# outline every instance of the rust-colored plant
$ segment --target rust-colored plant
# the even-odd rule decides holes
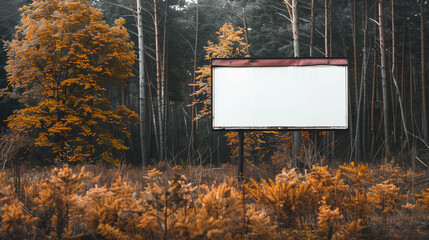
[[[387,229],[387,215],[392,213],[396,210],[396,206],[399,200],[403,199],[403,197],[399,191],[400,189],[393,184],[388,182],[389,181],[384,181],[384,182],[376,185],[370,189],[370,198],[373,205],[384,217],[384,224]]]

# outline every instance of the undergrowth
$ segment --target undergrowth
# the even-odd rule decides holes
[[[428,211],[429,207],[429,189],[415,190],[411,185],[412,174],[404,170],[393,162],[370,168],[365,164],[352,162],[335,168],[315,165],[310,169],[299,171],[294,168],[285,168],[271,178],[258,177],[246,179],[242,185],[231,176],[234,169],[229,164],[216,168],[193,167],[189,166],[161,167],[142,170],[125,167],[121,170],[104,168],[99,166],[73,167],[66,165],[59,168],[53,168],[50,172],[25,170],[21,178],[21,191],[14,189],[13,176],[7,172],[0,174],[0,239],[387,239],[427,239],[429,235]],[[257,171],[264,172],[261,166]]]

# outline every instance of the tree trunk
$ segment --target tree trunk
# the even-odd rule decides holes
[[[328,24],[330,24],[329,11],[329,5],[327,0],[325,0],[324,12],[325,20],[324,38],[325,50],[325,57],[329,57],[328,37],[329,36],[327,35],[332,33],[332,25],[328,30]],[[333,142],[334,136],[334,132],[330,131],[328,131],[326,135],[327,143],[328,155],[328,159],[331,160],[333,159],[333,155],[334,141]],[[329,0],[329,3],[331,3],[331,0]],[[327,31],[330,30],[330,32]]]
[[[300,57],[300,53],[299,36],[298,18],[297,5],[297,1],[299,0],[292,0],[292,25],[293,37],[294,53],[294,57]]]
[[[329,56],[331,57],[333,56],[332,52],[333,50],[332,43],[333,45],[332,36],[333,30],[332,23],[333,13],[333,6],[334,0],[330,0],[328,5],[330,10],[329,13]]]
[[[314,19],[315,21],[314,14],[314,0],[311,0],[311,13],[310,30],[310,39],[309,56],[312,57],[313,57],[313,53],[314,37]]]
[[[411,28],[410,26],[408,30],[409,54],[409,64],[410,74],[409,78],[410,102],[410,111],[411,131],[414,136],[415,134],[414,128],[415,130],[414,121],[414,115],[413,98],[413,85],[414,71],[412,54],[411,37]]]
[[[164,107],[163,102],[164,104],[164,99],[163,83],[161,77],[161,65],[160,58],[159,33],[159,26],[157,10],[157,0],[153,0],[153,17],[155,37],[155,59],[156,71],[157,93],[157,101],[158,129],[158,133],[159,145],[158,152],[160,161],[164,160],[164,118],[163,113]]]
[[[139,105],[140,133],[141,163],[143,167],[148,166],[148,156],[147,133],[147,128],[146,113],[147,107],[146,102],[147,102],[145,90],[144,52],[144,45],[143,28],[142,11],[141,0],[137,0],[137,24],[138,38],[139,74]]]
[[[356,1],[353,1],[354,5],[353,6],[353,27],[352,31],[353,43],[353,47],[354,67],[354,73],[355,97],[355,104],[356,110],[357,112],[358,98],[358,67],[357,69],[358,63],[357,45],[356,26],[357,25],[356,18],[356,11],[357,5]]]
[[[406,28],[405,29],[406,23],[405,25],[406,21],[405,18],[403,22],[402,41],[402,47],[401,66],[401,98],[406,101],[405,82],[405,44],[406,44],[405,40],[405,36]],[[406,120],[407,112],[406,103],[405,101],[404,108],[404,117],[405,115],[404,122],[405,122],[404,125],[407,126],[407,118]],[[402,130],[402,134],[400,135],[404,136],[405,131],[404,127]]]
[[[409,143],[409,139],[405,118],[405,113],[400,91],[396,80],[396,75],[395,44],[395,28],[394,15],[395,17],[394,10],[394,0],[391,0],[392,14],[392,66],[391,75],[395,86],[397,98],[398,100],[400,109],[402,126],[403,131],[401,132],[405,133],[405,135],[407,146]],[[403,34],[403,39],[402,54],[404,55],[405,34],[405,28]],[[402,70],[403,72],[404,65],[403,63],[402,66]],[[401,146],[405,146],[403,145],[401,141]],[[395,114],[394,117],[396,117]],[[395,128],[394,131],[396,130]]]
[[[365,16],[364,22],[365,20],[364,27],[364,31],[363,47],[362,51],[363,55],[362,60],[362,66],[361,83],[359,97],[358,107],[357,111],[356,126],[355,141],[354,139],[355,145],[355,157],[356,161],[360,160],[360,150],[361,150],[360,146],[361,136],[360,129],[361,123],[360,118],[361,108],[362,104],[365,109],[365,105],[361,103],[364,101],[364,96],[366,79],[367,59],[367,49],[366,45],[367,31],[367,19]],[[361,122],[365,122],[365,116],[364,115]],[[364,137],[364,130],[362,134],[362,140]]]
[[[396,69],[395,48],[395,23],[394,0],[391,0],[391,24],[392,30],[391,28],[392,40],[392,48],[391,55],[392,71],[390,75],[391,96],[392,116],[392,120],[393,126],[392,130],[393,134],[393,139],[395,144],[397,143],[396,130],[396,99],[397,101],[396,96],[394,93],[393,78],[397,79],[395,73]]]
[[[299,57],[300,57],[299,34],[298,18],[297,3],[298,0],[292,0],[292,5],[291,9],[292,17],[291,15],[292,25],[293,37],[294,53],[294,57],[298,58]],[[294,131],[293,138],[293,153],[298,156],[300,154],[301,144],[301,132],[299,131]],[[290,7],[288,4],[288,8]]]
[[[361,70],[363,75],[361,79],[363,82],[363,101],[362,105],[363,109],[362,124],[362,150],[363,158],[365,159],[367,155],[367,134],[366,136],[367,123],[366,119],[367,115],[367,71],[369,59],[370,56],[366,56],[371,54],[371,52],[367,46],[367,42],[368,20],[368,2],[369,1],[365,0],[365,6],[364,27],[364,48],[362,49],[366,49],[365,54],[365,61],[361,61],[365,64],[365,68]]]
[[[169,139],[168,133],[170,132],[168,121],[169,117],[169,102],[167,96],[167,71],[166,73],[167,65],[166,67],[167,61],[167,27],[168,5],[168,0],[163,1],[165,5],[164,9],[164,13],[163,46],[162,52],[161,69],[161,75],[162,91],[161,95],[162,109],[163,125],[164,135],[163,137],[164,141],[163,145],[164,147],[164,151],[163,156],[166,156],[167,152],[167,146],[169,146],[167,143],[167,139]]]
[[[395,76],[393,73],[394,69],[392,67],[392,76],[396,91],[396,92],[398,99],[399,104],[401,113],[402,126],[404,130],[406,139],[406,143],[410,142],[409,141],[409,138],[407,128],[405,122],[405,118],[403,105],[402,100],[400,93],[400,92]]]
[[[426,99],[425,78],[425,65],[424,44],[424,4],[425,0],[420,0],[420,19],[421,47],[421,82],[422,104],[422,124],[423,138],[427,141],[429,140],[428,133],[427,109],[426,104]]]
[[[383,103],[384,125],[384,136],[386,156],[389,154],[390,140],[389,116],[388,91],[387,77],[386,68],[385,43],[384,34],[384,17],[383,4],[383,0],[379,0],[379,31],[380,53],[381,68],[382,82],[382,87]]]
[[[243,6],[242,11],[243,25],[245,37],[246,47],[246,52],[249,57],[250,55],[249,43],[248,30],[247,21],[245,13],[245,9]]]
[[[147,147],[148,152],[147,157],[148,155],[148,160],[151,158],[152,154],[152,137],[153,133],[155,133],[154,135],[156,147],[157,150],[158,148],[158,141],[157,137],[158,137],[156,129],[155,112],[153,100],[154,100],[152,92],[152,82],[150,79],[149,73],[150,72],[146,71],[147,87],[147,109],[148,113],[146,119],[148,123],[147,130],[147,143],[148,149]],[[147,67],[147,63],[145,61],[145,69],[149,69]]]
[[[325,22],[324,35],[325,57],[328,57],[328,4],[327,0],[325,0],[324,11]]]
[[[376,49],[377,41],[377,26],[378,25],[374,24],[374,34],[373,47],[374,51],[373,62],[373,69],[372,84],[371,105],[371,120],[370,124],[371,140],[370,153],[372,157],[374,152],[376,139],[375,124],[375,106],[376,98],[375,100],[376,86],[377,66],[377,53]],[[375,15],[376,17],[376,12]]]
[[[191,152],[195,151],[196,135],[196,122],[194,120],[195,116],[196,118],[195,103],[194,105],[195,100],[195,96],[194,94],[196,89],[195,88],[196,79],[197,61],[197,54],[199,30],[199,1],[197,0],[196,3],[195,25],[195,37],[193,53],[194,53],[194,60],[193,58],[194,63],[193,68],[192,96],[191,115],[191,127],[190,140],[188,150],[188,158],[189,160],[191,156]]]

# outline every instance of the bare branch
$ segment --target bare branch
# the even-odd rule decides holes
[[[132,9],[133,8],[126,7],[122,5],[106,1],[101,1],[104,3],[118,7],[124,9],[128,10],[134,13],[135,14],[137,13],[136,10]]]
[[[285,15],[281,13],[276,13],[290,21],[292,24],[292,20],[288,17]]]
[[[371,18],[368,19],[372,21],[375,23],[379,26],[380,26],[379,22]]]

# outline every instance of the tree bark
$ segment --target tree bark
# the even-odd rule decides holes
[[[243,25],[245,37],[246,47],[246,52],[249,57],[250,55],[249,43],[248,30],[247,21],[245,11],[245,7],[243,7],[242,10]]]
[[[160,161],[164,160],[164,118],[163,114],[164,106],[164,97],[163,84],[161,76],[161,63],[160,58],[161,52],[160,54],[159,33],[159,26],[157,10],[157,0],[153,0],[153,17],[155,37],[155,59],[156,71],[157,93],[157,100],[158,130],[159,146],[158,151]]]
[[[299,35],[298,16],[297,5],[297,1],[299,0],[292,0],[292,5],[291,9],[292,17],[291,15],[292,25],[293,37],[294,53],[294,57],[300,57]],[[293,136],[293,152],[297,157],[300,153],[301,145],[301,132],[299,131],[294,131]],[[289,9],[289,7],[291,6],[287,5]]]
[[[325,0],[324,10],[325,24],[324,35],[325,53],[325,57],[329,57],[330,55],[329,47],[328,42],[328,34],[332,35],[332,27],[331,25],[328,29],[328,23],[330,25],[331,23],[330,19],[329,8],[330,3],[332,3],[332,0],[329,0],[329,4],[327,0]],[[328,159],[331,160],[333,159],[334,143],[334,132],[332,131],[328,131],[326,135],[327,143],[328,155]],[[327,31],[330,30],[329,32]]]
[[[383,103],[384,125],[384,136],[386,156],[389,154],[390,140],[389,116],[388,91],[387,77],[386,66],[385,45],[384,32],[384,17],[383,4],[383,0],[379,0],[379,31],[380,53],[381,68],[382,82],[382,87]]]
[[[324,11],[325,22],[324,35],[325,57],[328,57],[328,4],[327,0],[325,0]]]
[[[362,51],[363,55],[362,60],[362,66],[361,83],[359,97],[358,107],[357,111],[356,126],[355,141],[354,139],[355,145],[355,157],[356,161],[360,160],[360,154],[361,146],[360,148],[361,135],[360,131],[361,121],[360,119],[361,109],[362,104],[364,109],[366,105],[361,103],[364,101],[364,93],[366,90],[366,80],[367,58],[367,49],[366,45],[367,31],[367,19],[365,16],[364,22],[365,20],[364,27],[364,31],[363,47]],[[365,116],[363,116],[362,119],[362,126],[365,121]],[[364,130],[362,133],[362,140],[364,137]]]
[[[414,128],[415,130],[414,121],[414,112],[413,95],[413,81],[414,75],[413,60],[412,55],[411,36],[411,28],[409,28],[408,31],[408,35],[409,59],[409,65],[410,73],[409,80],[410,100],[410,111],[411,131],[414,136],[415,134]]]
[[[426,105],[426,98],[425,77],[425,55],[424,50],[425,46],[424,41],[424,4],[425,0],[420,0],[420,19],[421,47],[421,83],[422,105],[422,126],[423,138],[427,141],[429,140],[428,133],[427,108]]]
[[[377,53],[376,49],[377,41],[377,26],[378,25],[374,24],[374,32],[373,47],[374,51],[373,62],[373,69],[372,84],[371,105],[371,112],[370,125],[371,141],[370,152],[371,156],[373,156],[375,145],[376,138],[375,125],[375,101],[376,103],[375,95],[376,91],[377,61]],[[374,14],[375,16],[377,15],[376,10]]]
[[[406,23],[405,25],[406,21],[405,18],[403,22],[402,41],[401,68],[401,98],[404,100],[406,100],[405,84],[405,44],[406,44],[405,40],[405,36],[406,28],[405,29]],[[404,122],[405,122],[404,125],[407,126],[407,118],[406,120],[407,112],[406,103],[405,101],[404,108],[404,117],[405,115]],[[404,127],[402,130],[402,134],[400,135],[404,136],[405,131]]]
[[[144,52],[144,43],[143,28],[142,11],[141,0],[137,0],[137,24],[138,38],[139,74],[139,105],[140,133],[141,163],[144,168],[148,163],[147,127],[146,115],[147,109],[146,101],[147,102],[145,90]]]
[[[328,5],[329,9],[328,16],[329,14],[329,56],[331,57],[333,56],[332,52],[333,50],[332,43],[333,45],[332,37],[333,29],[332,25],[333,15],[333,6],[334,0],[330,0]]]
[[[393,78],[397,79],[395,74],[396,70],[395,41],[395,19],[394,4],[394,0],[391,0],[391,24],[392,44],[391,58],[392,67],[392,71],[390,75],[391,96],[392,116],[392,120],[393,126],[392,130],[393,134],[393,138],[395,145],[397,140],[396,135],[396,100],[396,96],[394,93]]]
[[[356,19],[356,11],[357,5],[356,1],[353,1],[353,27],[352,31],[353,43],[353,48],[354,68],[354,72],[355,98],[355,104],[356,110],[357,112],[358,98],[358,67],[357,69],[358,63],[357,45],[356,26],[357,24]]]
[[[161,97],[162,107],[163,127],[164,136],[163,137],[164,141],[163,145],[164,147],[164,151],[163,156],[166,156],[168,147],[168,139],[170,139],[168,134],[170,130],[168,122],[169,116],[169,102],[167,96],[167,71],[166,73],[167,65],[166,67],[167,61],[167,27],[168,5],[168,0],[165,0],[164,3],[165,4],[164,9],[164,16],[163,39],[163,43],[162,41],[163,47],[162,51],[161,70],[161,75],[162,93]]]
[[[196,123],[194,119],[196,117],[195,104],[194,105],[195,100],[195,96],[194,94],[196,89],[195,86],[196,81],[197,59],[197,54],[199,30],[199,1],[197,0],[196,3],[195,24],[195,37],[193,53],[194,53],[194,57],[193,62],[194,60],[193,69],[192,95],[191,116],[191,126],[190,141],[188,149],[188,158],[189,160],[191,156],[191,152],[193,152],[195,148],[196,138]]]
[[[293,37],[294,53],[294,57],[300,57],[300,53],[299,36],[298,16],[297,7],[297,1],[299,0],[292,0],[292,25]]]
[[[368,2],[369,1],[365,0],[364,27],[363,32],[364,30],[364,48],[362,49],[366,49],[365,54],[365,61],[361,61],[365,64],[365,68],[362,71],[362,76],[361,80],[363,80],[363,101],[362,105],[363,109],[362,118],[362,150],[363,158],[365,159],[367,155],[367,137],[366,133],[367,125],[367,92],[367,71],[369,59],[370,56],[366,56],[371,54],[371,52],[367,46],[368,16]]]
[[[315,21],[314,14],[314,0],[311,0],[311,13],[310,30],[310,41],[309,52],[309,56],[312,57],[313,55],[314,36],[314,19]]]

